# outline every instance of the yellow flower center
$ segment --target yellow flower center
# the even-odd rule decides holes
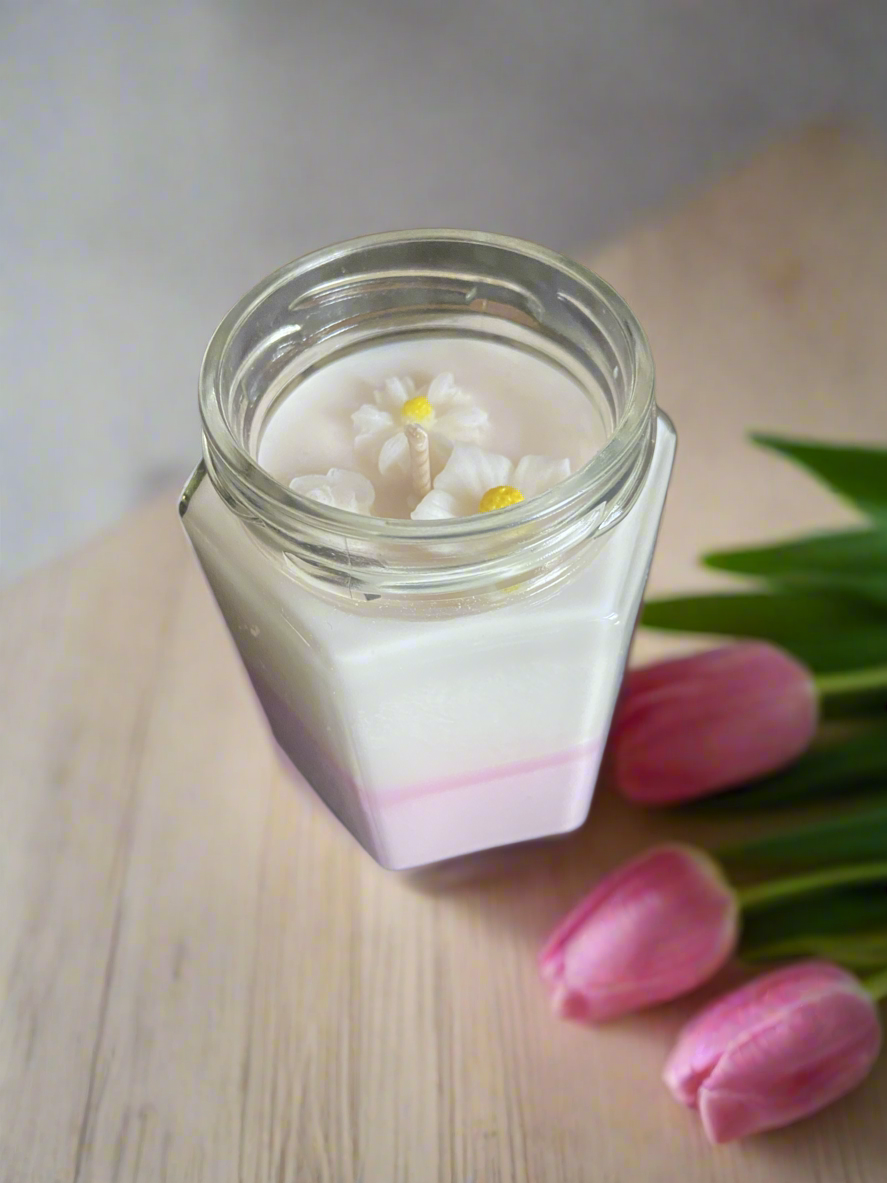
[[[524,501],[523,495],[518,489],[511,486],[504,485],[491,488],[483,495],[479,503],[478,512],[485,513],[505,508]]]
[[[403,421],[407,423],[426,424],[435,414],[431,403],[425,395],[420,395],[409,399],[403,405],[401,411]]]

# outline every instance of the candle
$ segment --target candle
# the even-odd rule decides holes
[[[507,486],[514,473],[488,456],[505,457],[514,467],[530,456],[547,462],[523,465],[553,484],[582,467],[607,439],[601,409],[570,375],[528,353],[504,344],[461,337],[413,339],[375,346],[343,357],[293,383],[284,372],[268,395],[271,409],[260,435],[257,460],[266,470],[295,491],[354,511],[394,518],[429,519],[443,514],[451,503],[439,496],[422,506],[414,477],[420,464],[410,443],[411,432],[426,452],[430,480],[438,479],[457,448],[455,492],[460,492],[459,473],[481,480],[488,469],[492,488]],[[480,499],[459,498],[458,516],[480,511]],[[355,500],[355,487],[364,494]]]
[[[266,280],[226,317],[209,347],[200,378],[205,456],[181,499],[183,522],[283,755],[373,857],[389,868],[409,868],[572,829],[585,820],[653,548],[674,450],[674,431],[652,401],[652,368],[644,337],[627,307],[602,281],[543,249],[488,235],[418,232],[359,240],[301,260]]]

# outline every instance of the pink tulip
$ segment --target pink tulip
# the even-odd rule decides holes
[[[678,996],[703,983],[730,957],[738,936],[738,903],[715,862],[701,851],[678,845],[665,845],[651,848],[606,876],[557,928],[540,954],[540,971],[549,988],[555,1012],[562,1017],[598,1022]]]
[[[740,643],[630,671],[614,729],[612,744],[616,781],[628,799],[648,805],[662,805],[695,798],[763,776],[796,759],[811,743],[818,723],[818,705],[812,673],[787,653],[766,643]]]
[[[854,976],[827,962],[798,963],[756,979],[708,1007],[684,1028],[664,1070],[664,1080],[676,1099],[699,1111],[707,1137],[718,1144],[764,1130],[782,1126],[821,1109],[863,1081],[877,1057],[881,1042],[881,1027],[874,999]]]

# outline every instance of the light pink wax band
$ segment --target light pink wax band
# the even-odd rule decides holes
[[[374,800],[383,807],[394,806],[428,796],[484,784],[494,781],[551,769],[597,755],[600,745],[598,741],[589,741],[583,744],[558,752],[475,771],[418,783],[390,791],[374,792]]]

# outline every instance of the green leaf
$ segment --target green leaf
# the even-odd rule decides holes
[[[786,575],[808,571],[877,570],[887,574],[887,529],[826,532],[784,540],[779,543],[763,547],[713,552],[703,557],[705,564],[718,569],[753,575]]]
[[[836,671],[816,674],[814,681],[819,700],[821,719],[838,719],[883,714],[887,707],[887,666],[878,665],[847,671]]]
[[[697,633],[766,639],[787,649],[816,671],[837,671],[887,663],[887,611],[843,596],[782,590],[769,593],[719,593],[648,601],[644,607],[642,620],[646,627]]]
[[[818,869],[825,865],[863,862],[887,858],[887,803],[880,803],[850,816],[803,826],[724,846],[717,851],[717,857],[728,863],[794,865],[815,864]]]
[[[751,438],[756,444],[774,450],[801,465],[843,497],[849,500],[871,518],[887,522],[887,449],[852,446],[838,446],[803,440],[796,440],[765,434],[753,434]]]
[[[771,546],[713,552],[703,556],[703,562],[711,568],[739,574],[760,577],[778,585],[838,591],[868,599],[887,607],[887,529],[825,533],[788,540]]]
[[[854,790],[880,785],[887,791],[887,722],[872,727],[846,740],[807,752],[789,768],[754,782],[748,786],[698,801],[687,807],[699,812],[734,812],[785,807],[848,794]]]
[[[833,889],[759,910],[753,910],[743,915],[739,949],[742,956],[753,955],[758,950],[781,941],[811,936],[845,935],[887,926],[887,884],[860,887]]]
[[[830,935],[816,932],[799,934],[779,940],[754,946],[742,951],[745,960],[755,963],[810,957],[822,958],[856,971],[887,966],[887,928],[871,931]]]

